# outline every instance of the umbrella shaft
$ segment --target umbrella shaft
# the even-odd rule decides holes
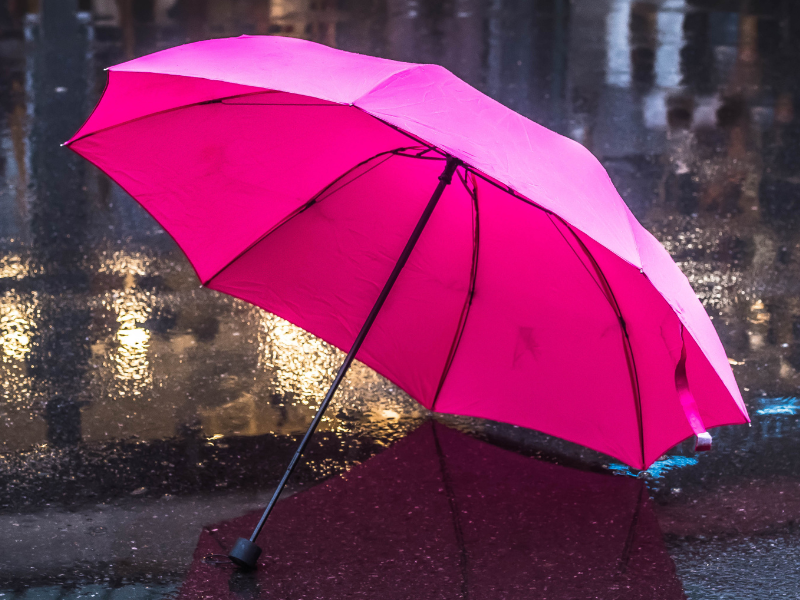
[[[341,366],[326,395],[288,466],[270,501],[250,538],[251,543],[256,540],[279,497],[317,427],[340,384],[346,374],[400,273],[407,261],[445,188],[449,184],[460,160],[448,155],[444,171],[439,177],[439,183],[420,218],[372,309]]]

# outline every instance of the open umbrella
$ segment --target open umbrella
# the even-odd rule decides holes
[[[706,428],[749,420],[726,356],[710,320],[688,282],[660,244],[632,216],[598,161],[583,147],[503,107],[438,66],[401,63],[339,51],[305,41],[275,37],[244,37],[195,43],[159,52],[110,68],[107,90],[89,120],[67,144],[107,173],[150,212],[186,253],[204,286],[236,296],[283,317],[349,353],[254,534],[233,552],[234,559],[253,566],[259,552],[254,540],[355,356],[432,410],[498,420],[532,428],[605,452],[637,468],[645,468],[669,447],[693,434],[709,444]]]
[[[189,572],[181,588],[179,599],[277,598],[488,599],[545,598],[551,600],[590,598],[638,600],[681,600],[685,598],[643,480],[583,471],[547,463],[492,446],[437,423],[428,422],[368,461],[311,489],[296,494],[280,503],[273,512],[260,563],[266,567],[264,573],[242,574],[218,566],[210,556],[227,550],[240,531],[254,525],[261,515],[254,513],[203,528]]]

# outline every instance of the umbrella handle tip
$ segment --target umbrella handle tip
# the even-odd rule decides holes
[[[695,452],[710,451],[712,447],[712,436],[707,432],[704,432],[697,434],[695,449]]]
[[[228,556],[231,561],[241,568],[251,570],[256,568],[258,559],[262,551],[260,547],[246,538],[238,538]]]

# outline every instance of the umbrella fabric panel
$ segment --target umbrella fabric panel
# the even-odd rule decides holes
[[[394,74],[418,65],[347,52],[299,39],[276,36],[243,36],[235,38],[208,40],[167,49],[111,67],[111,71],[158,73],[224,81],[239,84],[289,92],[345,104],[351,103]]]
[[[442,170],[443,160],[428,160],[389,155],[372,160],[349,174],[313,205],[272,232],[212,280],[208,286],[253,303],[292,322],[340,348],[348,348],[363,323],[424,208]],[[390,379],[430,409],[432,405],[468,294],[473,253],[473,213],[471,198],[461,184],[454,182],[445,192],[357,357]]]
[[[628,211],[648,279],[667,301],[693,338],[724,385],[725,390],[719,390],[724,396],[726,390],[739,409],[740,415],[726,423],[739,423],[750,422],[745,405],[731,368],[725,351],[713,325],[706,312],[687,279],[658,240],[641,226]]]
[[[664,299],[638,269],[628,264],[583,234],[577,233],[581,243],[600,269],[614,297],[610,301],[619,305],[619,311],[624,320],[629,341],[632,363],[635,367],[635,381],[640,397],[644,454],[644,464],[649,465],[678,441],[694,435],[679,400],[675,379],[675,372],[681,352],[680,321]],[[579,253],[582,247],[576,244]]]
[[[602,166],[585,147],[528,119],[486,96],[438,65],[419,65],[388,78],[368,94],[356,101],[355,105],[389,123],[413,134],[456,157],[547,209],[555,212],[632,264],[639,266],[640,259],[626,213],[626,207]]]
[[[667,301],[641,271],[626,263],[584,234],[576,232],[577,236],[599,266],[611,289],[625,321],[635,363],[642,407],[642,425],[645,449],[645,464],[650,464],[679,440],[694,435],[679,398],[675,377],[683,343],[686,341],[688,382],[706,428],[746,422],[746,414],[733,402],[718,402],[728,394],[722,380]]]
[[[479,249],[474,295],[457,352],[435,405],[437,411],[488,418],[529,427],[606,452],[632,465],[642,465],[642,458],[637,411],[619,320],[590,272],[585,267],[548,214],[478,178],[477,192]]]
[[[108,70],[108,82],[101,101],[73,139],[77,139],[106,128],[113,127],[135,119],[185,106],[243,94],[262,93],[264,88],[236,84],[225,81],[168,75],[157,73],[129,73]]]
[[[477,259],[478,243],[473,200],[461,182],[463,171],[458,170],[452,184],[446,188],[408,261],[373,326],[359,354],[359,359],[398,384],[428,408],[434,408],[437,394],[447,371],[452,352],[456,351],[459,333],[468,309],[473,263]],[[417,189],[430,188],[443,162],[427,162],[428,166],[418,165],[416,169],[421,175]]]
[[[72,147],[111,176],[158,220],[185,252],[204,283],[256,240],[343,174],[361,162],[384,151],[410,145],[414,142],[357,109],[336,105],[261,105],[251,96],[249,104],[213,104],[196,105],[135,120],[76,141]],[[277,94],[262,94],[274,103]]]
[[[749,417],[737,406],[714,401],[725,395],[727,388],[719,378],[712,376],[717,372],[707,359],[704,350],[700,348],[696,340],[689,333],[685,334],[687,357],[686,364],[687,376],[690,383],[692,393],[696,399],[701,416],[707,427],[734,424],[741,424],[749,421]]]

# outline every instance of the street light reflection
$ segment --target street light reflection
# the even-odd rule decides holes
[[[0,279],[6,279],[19,280],[30,275],[32,270],[29,264],[23,260],[22,256],[16,255],[8,255],[6,256],[0,256]]]
[[[323,398],[328,385],[334,376],[341,361],[341,353],[336,349],[296,326],[276,316],[263,312],[259,325],[259,347],[260,367],[272,371],[274,390],[281,396],[293,398],[302,405],[316,409]]]
[[[110,354],[115,367],[115,375],[117,379],[132,383],[125,391],[134,395],[141,395],[150,385],[152,381],[152,375],[147,354],[151,332],[137,325],[145,322],[151,313],[151,308],[144,293],[130,290],[114,295],[109,303],[112,310],[116,313],[119,326],[116,336],[118,345]]]
[[[111,253],[104,253],[103,259],[98,268],[98,273],[109,273],[122,276],[131,275],[143,276],[147,273],[147,269],[151,261],[148,257],[141,253],[116,251]]]
[[[24,300],[12,292],[8,292],[0,297],[0,341],[2,341],[2,350],[3,362],[24,360],[30,352],[31,338],[35,324],[33,318],[36,311],[36,301],[35,297]]]

